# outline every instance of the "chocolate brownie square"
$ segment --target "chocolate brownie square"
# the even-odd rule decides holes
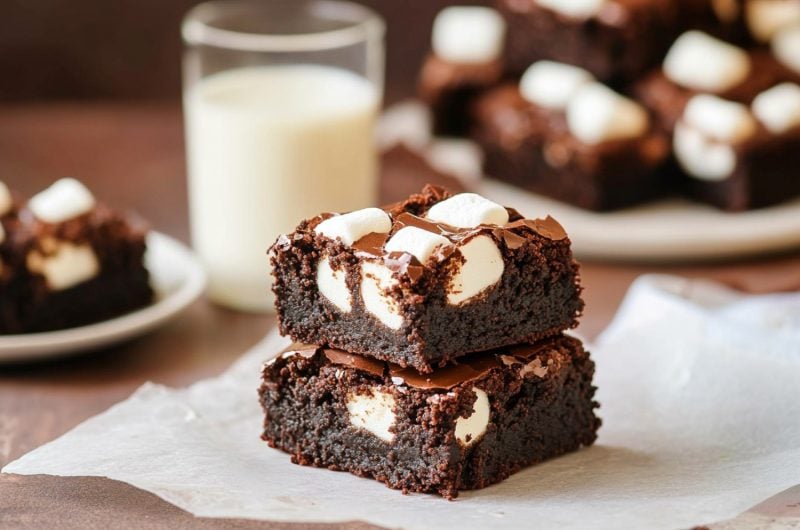
[[[503,75],[502,51],[505,27],[502,17],[492,8],[473,6],[452,6],[442,10],[434,21],[432,39],[432,51],[423,63],[418,83],[419,97],[431,110],[433,134],[457,137],[466,134],[469,128],[468,106],[478,93],[499,83]]]
[[[568,0],[496,0],[496,6],[506,19],[507,31],[506,60],[511,71],[521,73],[531,64],[540,60],[551,60],[579,66],[589,71],[601,81],[615,84],[637,79],[644,70],[658,64],[669,46],[680,33],[691,27],[720,26],[717,16],[708,0],[619,0],[612,2],[591,2]]]
[[[4,308],[4,333],[23,333],[49,331],[89,324],[120,315],[149,304],[154,295],[144,263],[146,229],[140,221],[126,217],[97,202],[83,185],[72,179],[62,179],[30,200],[20,211],[12,229],[9,249],[11,268],[9,286],[11,304]]]
[[[427,372],[468,353],[543,338],[575,326],[582,307],[577,265],[572,257],[569,238],[554,219],[525,219],[518,213],[470,192],[452,196],[441,188],[427,186],[421,193],[383,209],[371,208],[345,214],[324,214],[302,222],[293,233],[280,236],[270,250],[280,332],[298,342],[328,345]]]
[[[595,82],[587,71],[565,64],[542,61],[529,67],[519,84],[509,83],[486,93],[475,104],[473,137],[484,149],[484,172],[492,177],[582,208],[599,211],[621,208],[664,195],[669,184],[668,173],[664,171],[669,152],[668,137],[651,124],[646,111],[638,104]]]
[[[594,413],[593,363],[577,339],[561,336],[533,345],[519,345],[471,355],[453,365],[426,374],[343,351],[314,346],[295,346],[264,366],[260,398],[265,414],[263,438],[272,446],[290,454],[293,463],[344,471],[378,480],[389,487],[409,492],[436,493],[452,500],[460,490],[479,489],[501,481],[525,467],[593,444],[600,421]]]
[[[773,205],[800,195],[800,181],[795,172],[797,155],[800,150],[800,85],[784,83],[763,92],[755,97],[751,106],[708,95],[698,95],[689,100],[684,112],[676,123],[673,143],[676,160],[686,175],[685,186],[690,197],[729,211],[739,211]]]

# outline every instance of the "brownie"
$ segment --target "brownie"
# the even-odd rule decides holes
[[[565,12],[559,12],[536,0],[495,0],[498,10],[504,14],[507,26],[506,58],[509,70],[519,74],[535,61],[546,59],[580,66],[592,72],[599,80],[615,84],[624,83],[638,78],[644,70],[658,64],[674,39],[688,27],[720,26],[709,0],[620,0],[602,3],[596,13],[570,15]]]
[[[521,345],[484,352],[426,375],[411,369],[334,349],[314,346],[296,345],[264,366],[260,398],[265,414],[263,438],[273,447],[289,453],[293,463],[346,471],[358,476],[372,478],[403,492],[435,493],[452,500],[460,491],[482,488],[501,481],[525,467],[593,444],[600,421],[594,413],[593,363],[577,339],[560,335],[533,346]]]
[[[421,70],[418,85],[418,93],[421,101],[427,105],[431,113],[433,134],[445,136],[464,136],[471,126],[467,110],[475,97],[483,91],[499,83],[503,75],[502,61],[496,60],[484,63],[456,63],[441,58],[431,53],[426,59]]]
[[[741,211],[774,205],[800,195],[800,182],[794,171],[800,146],[800,85],[786,83],[773,88],[757,96],[753,105],[747,106],[705,95],[693,98],[686,107],[686,111],[677,122],[674,140],[675,158],[685,174],[684,188],[690,197],[728,211]],[[719,138],[718,123],[736,123],[735,129],[746,132],[724,139]],[[729,117],[731,105],[734,113],[738,112],[740,123]]]
[[[63,220],[44,220],[36,215],[30,203],[19,210],[17,221],[11,230],[8,252],[11,265],[11,277],[8,287],[11,293],[3,311],[1,333],[14,334],[58,330],[102,321],[148,305],[153,301],[154,295],[144,263],[146,226],[136,218],[118,213],[103,204],[87,202],[87,210]],[[82,185],[69,181],[68,187],[84,192]],[[46,193],[63,184],[60,180]],[[51,199],[42,209],[54,206]]]
[[[474,194],[451,195],[442,188],[427,186],[421,193],[383,209],[371,208],[344,215],[324,214],[302,222],[293,233],[280,236],[270,251],[280,332],[298,342],[327,345],[425,371],[469,353],[522,342],[532,342],[575,326],[583,306],[578,278],[578,267],[572,257],[569,239],[561,226],[551,218],[532,220]],[[359,234],[330,235],[333,226],[361,229]],[[381,226],[364,228],[364,216],[375,216]]]
[[[570,133],[564,110],[545,108],[532,103],[523,97],[517,83],[509,83],[486,93],[476,101],[473,111],[474,119],[473,137],[484,150],[484,173],[492,177],[582,208],[597,211],[614,210],[663,196],[671,183],[664,164],[669,154],[669,139],[654,126],[638,137],[607,141],[592,145],[583,142]]]
[[[639,100],[649,108],[662,129],[668,133],[672,133],[676,122],[682,114],[687,103],[693,96],[708,92],[682,86],[669,79],[660,67],[647,75],[633,87],[633,92]],[[781,82],[788,81],[799,81],[800,77],[778,62],[768,50],[753,50],[749,52],[751,72],[739,83],[722,91],[712,93],[725,99],[749,104],[761,92]]]

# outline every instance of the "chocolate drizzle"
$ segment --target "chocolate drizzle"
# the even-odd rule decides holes
[[[493,369],[505,366],[520,365],[519,374],[522,378],[530,374],[542,378],[548,374],[548,366],[543,363],[539,355],[553,349],[555,339],[532,345],[517,345],[469,355],[462,359],[445,367],[437,368],[430,374],[423,374],[412,368],[403,368],[397,365],[337,349],[303,345],[292,345],[283,356],[299,355],[305,358],[310,358],[317,354],[322,354],[330,363],[362,371],[381,378],[388,378],[395,385],[400,386],[404,385],[423,390],[448,390],[458,385],[475,381],[480,379]]]

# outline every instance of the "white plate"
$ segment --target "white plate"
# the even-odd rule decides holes
[[[384,148],[395,142],[402,141],[425,156],[436,169],[458,176],[469,188],[502,204],[512,206],[528,217],[553,216],[564,226],[570,237],[575,255],[582,259],[673,262],[732,258],[800,248],[800,198],[776,206],[740,213],[726,213],[709,206],[680,199],[666,200],[608,213],[598,213],[580,209],[480,175],[480,151],[473,143],[463,140],[443,140],[430,138],[427,112],[417,103],[402,103],[389,109],[382,118],[379,130],[379,140]]]
[[[54,357],[96,349],[126,340],[150,331],[172,319],[185,309],[202,294],[206,281],[205,273],[197,259],[187,247],[178,241],[161,233],[151,232],[147,238],[146,264],[151,276],[151,283],[156,293],[156,301],[147,307],[113,319],[90,325],[58,331],[20,335],[0,336],[0,362],[19,362],[48,357]]]

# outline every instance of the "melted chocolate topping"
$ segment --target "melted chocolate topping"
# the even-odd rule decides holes
[[[466,358],[445,367],[435,369],[432,374],[423,374],[412,368],[403,368],[398,365],[347,352],[343,350],[304,345],[293,345],[285,351],[308,358],[320,353],[331,363],[362,371],[381,378],[388,376],[395,385],[404,385],[425,390],[433,389],[448,390],[458,385],[478,380],[494,368],[505,366],[521,365],[519,372],[521,377],[531,374],[541,378],[548,374],[548,366],[544,365],[538,355],[553,347],[550,340],[536,345],[518,345],[470,355]]]

